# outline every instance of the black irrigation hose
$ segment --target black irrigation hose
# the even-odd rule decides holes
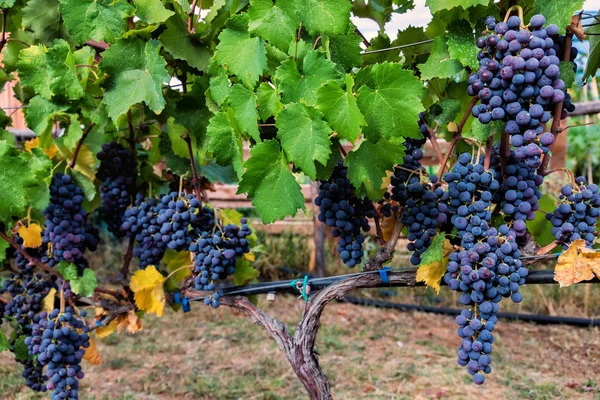
[[[582,327],[595,327],[600,326],[600,319],[577,318],[573,317],[555,316],[549,316],[528,314],[510,313],[500,312],[497,314],[498,318],[516,321],[530,322],[543,325],[556,324],[568,325]],[[461,314],[461,309],[441,307],[424,306],[418,305],[397,303],[354,297],[347,296],[337,301],[360,305],[378,307],[376,308],[395,309],[401,311],[415,311],[453,316]]]
[[[280,281],[260,283],[243,286],[227,285],[219,286],[217,289],[223,292],[224,296],[244,295],[242,296],[273,293],[298,293],[296,287],[291,284],[297,280],[284,280]],[[355,276],[369,274],[379,274],[378,269],[377,271],[365,272],[327,277],[323,278],[315,278],[307,280],[312,290],[319,290],[345,279]],[[558,284],[554,279],[554,270],[544,270],[542,271],[531,271],[526,279],[526,284]],[[386,284],[381,282],[374,287],[403,287],[424,286],[424,282],[416,282],[415,284],[397,283]],[[411,271],[416,271],[416,268],[404,268],[391,270],[387,273],[391,276],[396,273],[405,273]],[[196,301],[203,300],[206,296],[189,298],[190,301]],[[600,283],[598,277],[585,283]],[[442,280],[441,285],[447,285]]]

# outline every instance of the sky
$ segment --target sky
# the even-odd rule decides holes
[[[425,0],[414,0],[415,8],[404,14],[393,14],[392,19],[386,26],[387,35],[393,40],[397,37],[398,30],[402,30],[410,25],[418,27],[423,27],[427,25],[432,17],[427,6],[425,6]],[[353,22],[369,40],[377,35],[378,26],[374,21],[363,18],[353,18]],[[600,0],[585,0],[583,8],[588,11],[598,11],[600,8]]]

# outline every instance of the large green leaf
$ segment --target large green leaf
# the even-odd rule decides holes
[[[153,112],[160,113],[165,106],[165,100],[162,93],[162,85],[170,80],[170,76],[166,70],[166,62],[159,53],[161,44],[156,40],[145,41],[141,39],[128,39],[118,41],[105,51],[100,65],[101,69],[108,74],[107,87],[103,102],[106,106],[109,117],[116,122],[119,116],[127,112],[131,105],[144,101]]]
[[[379,201],[387,190],[387,186],[382,188],[383,179],[386,175],[387,171],[392,171],[395,165],[402,163],[404,155],[404,147],[402,143],[398,142],[390,142],[386,140],[380,140],[376,143],[372,143],[368,141],[364,141],[350,152],[345,160],[345,164],[348,168],[348,177],[357,190],[366,194],[372,201]]]
[[[239,79],[251,87],[253,87],[262,73],[267,67],[266,51],[263,39],[258,37],[250,37],[249,32],[243,32],[231,29],[224,29],[219,36],[220,43],[217,46],[215,56],[218,63],[225,66],[231,75],[237,75]]]
[[[299,20],[295,14],[295,10],[293,4],[289,4],[291,0],[280,0],[275,3],[270,0],[251,0],[248,14],[250,19],[249,26],[249,31],[257,36],[261,36],[269,43],[286,53],[296,34],[296,31],[299,25]]]
[[[150,24],[161,23],[165,21],[173,15],[174,15],[174,12],[166,9],[163,4],[161,0],[133,0],[136,7],[135,14],[144,22]]]
[[[600,24],[598,25],[594,25],[586,28],[586,33],[592,33],[593,35],[588,36],[589,44],[589,54],[585,69],[583,75],[584,79],[589,78],[595,76],[597,71],[600,66]]]
[[[263,223],[270,223],[289,215],[294,215],[298,209],[305,210],[304,199],[300,186],[296,181],[290,169],[288,160],[282,152],[277,140],[269,140],[258,144],[251,149],[251,156],[244,164],[246,170],[238,187],[238,193],[247,193],[260,216]]]
[[[422,137],[417,124],[419,113],[425,110],[420,100],[423,94],[424,89],[421,82],[409,71],[403,69],[401,65],[392,63],[383,63],[360,71],[357,77],[357,87],[359,87],[357,103],[367,123],[363,130],[367,138],[374,142],[380,137],[390,139],[400,137],[410,137],[417,138]]]
[[[165,31],[161,34],[159,38],[165,49],[175,58],[187,61],[189,65],[202,71],[206,70],[208,66],[210,58],[212,55],[209,49],[203,45],[189,34],[187,27],[182,19],[176,16],[167,21]]]
[[[239,177],[242,176],[243,151],[242,138],[235,124],[235,118],[230,108],[229,113],[221,112],[217,113],[211,119],[207,131],[208,151],[212,153],[215,161],[221,165],[225,166],[231,164]]]
[[[22,10],[23,14],[22,22],[23,26],[31,30],[36,38],[40,40],[44,43],[48,43],[61,34],[61,17],[59,13],[59,4],[58,0],[30,0]]]
[[[56,40],[53,46],[46,51],[44,47],[40,45],[27,48],[21,51],[20,59],[17,65],[20,78],[23,86],[32,88],[39,94],[47,99],[51,99],[56,94],[71,100],[76,100],[84,96],[84,91],[79,80],[75,64],[75,58],[68,43],[63,40]]]
[[[428,80],[436,78],[449,78],[461,72],[463,68],[459,60],[450,57],[448,48],[443,37],[437,37],[433,43],[431,54],[425,63],[419,65],[419,69],[421,72],[421,80]]]
[[[487,5],[491,0],[426,0],[425,5],[429,7],[432,14],[438,13],[440,11],[445,10],[449,10],[456,7],[461,7],[464,9],[475,6],[480,5]]]
[[[0,193],[2,193],[2,201],[0,201],[0,221],[7,222],[13,216],[22,217],[26,210],[28,202],[28,190],[37,185],[37,180],[27,161],[20,157],[20,152],[3,140],[0,140]]]
[[[329,36],[329,50],[331,54],[331,60],[341,66],[346,70],[350,70],[354,67],[360,67],[363,61],[363,57],[361,54],[362,49],[359,45],[363,42],[361,38],[355,31],[356,27],[350,23],[346,34],[333,34]]]
[[[40,138],[40,146],[44,148],[49,147],[51,139],[52,120],[59,115],[64,115],[69,106],[60,104],[48,100],[39,95],[30,100],[26,113],[26,118],[27,126],[35,132]]]
[[[277,70],[275,77],[283,94],[283,101],[287,103],[292,102],[299,102],[303,99],[307,104],[312,105],[317,101],[317,89],[327,81],[339,78],[339,74],[336,70],[336,66],[323,55],[314,50],[310,50],[303,60],[301,70],[299,70],[296,61],[292,56],[284,61]]]
[[[126,19],[134,15],[134,7],[124,0],[60,0],[60,11],[66,27],[71,35],[78,41],[82,43],[88,40],[104,41],[110,43],[114,42],[122,36],[125,31],[127,26]]]
[[[29,47],[27,44],[30,44],[34,42],[34,36],[32,32],[28,31],[19,30],[11,33],[10,39],[14,39],[7,42],[3,51],[2,50],[3,60],[2,58],[3,66],[7,73],[15,71],[19,56],[20,51]]]
[[[353,90],[354,82],[351,75],[346,75],[345,79],[346,87],[345,91],[341,88],[337,81],[331,81],[320,87],[317,93],[318,99],[316,106],[324,115],[330,126],[338,133],[338,137],[354,142],[361,133],[361,127],[367,124],[357,105]]]
[[[250,90],[242,84],[234,84],[231,88],[227,101],[233,110],[239,130],[248,134],[257,142],[261,141],[257,123],[259,117],[257,109],[257,98],[254,92]]]
[[[448,27],[448,36],[447,43],[450,57],[459,60],[464,67],[469,67],[473,70],[477,69],[479,65],[479,62],[477,58],[478,50],[476,46],[474,46],[475,38],[472,28],[468,21],[462,19],[452,22]]]
[[[350,10],[352,6],[350,0],[297,0],[296,2],[299,16],[310,35],[325,34],[342,34],[346,32],[350,19]]]
[[[550,213],[554,210],[556,205],[554,200],[547,195],[543,195],[539,201],[539,206],[541,211],[536,212],[534,219],[526,221],[527,228],[539,246],[545,246],[551,243],[555,238],[551,232],[552,226],[546,217],[546,213]]]
[[[561,0],[535,0],[533,6],[532,14],[541,14],[545,16],[547,24],[556,24],[559,28],[559,33],[565,33],[566,26],[570,25],[571,16],[577,11],[582,9],[585,0],[571,0],[567,1]]]
[[[412,65],[426,60],[430,52],[433,45],[429,42],[418,45],[412,45],[414,43],[427,41],[430,38],[425,35],[423,28],[419,27],[408,26],[406,29],[398,32],[398,36],[390,45],[391,47],[398,46],[409,45],[411,46],[402,48],[400,50],[404,56],[404,63],[408,65]]]
[[[282,146],[289,159],[308,176],[314,180],[316,177],[316,169],[315,162],[317,161],[323,165],[326,165],[330,152],[330,142],[329,137],[331,130],[327,124],[322,118],[323,116],[320,112],[313,108],[302,104],[292,103],[287,105],[277,116],[276,125]]]

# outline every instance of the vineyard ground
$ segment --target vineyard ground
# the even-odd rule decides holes
[[[318,342],[321,363],[330,378],[336,399],[594,399],[600,398],[600,372],[596,366],[600,355],[599,329],[585,329],[562,326],[541,326],[503,321],[498,324],[493,364],[495,371],[483,387],[476,387],[455,362],[457,339],[453,318],[420,313],[402,313],[344,304],[333,304],[325,310]],[[306,395],[274,341],[259,327],[224,306],[216,311],[195,303],[191,313],[167,315],[162,324],[153,318],[144,318],[144,331],[134,335],[128,334],[114,335],[98,343],[104,364],[86,368],[86,377],[82,382],[82,398],[98,400],[251,399],[304,399]],[[0,353],[0,398],[4,400],[42,399],[23,387],[19,370],[10,353]],[[291,296],[280,296],[275,303],[268,303],[261,297],[261,307],[293,327],[304,304]]]

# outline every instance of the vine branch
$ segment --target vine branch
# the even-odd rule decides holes
[[[82,145],[87,136],[95,124],[96,123],[91,123],[83,132],[82,136],[78,142],[74,151],[72,160],[71,161],[69,165],[71,169],[75,167],[77,158]]]
[[[187,145],[190,162],[193,176],[192,177],[192,186],[193,186],[196,198],[200,201],[200,210],[202,207],[202,198],[201,196],[202,192],[201,183],[201,179],[198,174],[196,166],[194,157],[191,137],[188,131],[184,137],[184,139]]]
[[[9,11],[5,9],[2,13],[2,28],[0,40],[0,50],[1,52],[7,42],[6,35],[6,23],[8,12]]]

